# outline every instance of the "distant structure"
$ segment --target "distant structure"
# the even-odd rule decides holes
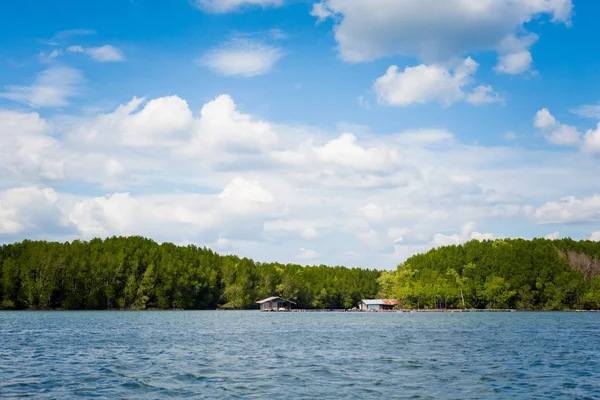
[[[255,302],[260,305],[260,311],[291,311],[292,305],[296,305],[296,303],[292,301],[284,299],[283,298],[274,296],[275,297],[271,297]]]
[[[392,310],[399,305],[399,301],[395,299],[365,299],[360,302],[359,307],[360,311],[377,311]]]

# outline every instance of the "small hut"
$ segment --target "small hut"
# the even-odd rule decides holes
[[[362,311],[379,311],[392,310],[399,305],[399,301],[395,299],[365,299],[360,302],[359,309]]]
[[[255,302],[260,305],[260,311],[291,311],[292,305],[296,305],[295,302],[279,297],[275,296],[271,297]]]

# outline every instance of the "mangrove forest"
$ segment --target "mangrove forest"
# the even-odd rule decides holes
[[[0,309],[59,309],[76,310],[133,309],[256,309],[256,300],[275,295],[295,301],[300,308],[345,309],[356,307],[361,299],[381,297],[399,299],[401,308],[414,309],[453,308],[502,308],[539,310],[600,309],[600,243],[588,241],[533,239],[502,239],[490,241],[473,241],[460,245],[437,248],[411,257],[392,271],[383,271],[354,268],[271,263],[263,263],[230,255],[220,255],[209,249],[191,245],[179,246],[169,243],[159,244],[149,239],[133,236],[61,243],[29,240],[0,246]]]

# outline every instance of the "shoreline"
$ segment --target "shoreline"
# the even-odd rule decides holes
[[[361,310],[329,309],[298,309],[275,311],[277,310],[263,311],[256,309],[166,309],[155,308],[142,310],[124,309],[107,309],[103,310],[75,309],[0,309],[0,313],[5,312],[102,312],[172,312],[217,311],[221,312],[236,311],[270,313],[363,313],[367,314],[372,313],[470,313],[506,313],[510,312],[527,313],[537,312],[544,313],[552,312],[569,313],[599,313],[600,310],[584,310],[580,309],[568,310],[549,310],[527,309],[417,309],[379,310],[373,310],[365,311]]]

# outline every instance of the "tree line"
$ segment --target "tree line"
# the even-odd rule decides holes
[[[194,246],[179,246],[169,243],[160,244],[142,237],[114,237],[102,240],[64,242],[28,241],[0,246],[0,309],[87,309],[92,310],[115,309],[213,309],[217,308],[246,309],[256,307],[255,301],[275,294],[294,301],[302,308],[352,308],[362,299],[374,297],[378,290],[377,280],[381,272],[356,268],[317,266],[304,267],[294,264],[262,263],[234,256],[221,256],[208,249]]]
[[[592,241],[503,239],[490,241],[472,241],[462,245],[441,247],[411,257],[394,271],[382,271],[353,268],[255,262],[247,258],[219,255],[209,249],[193,246],[179,246],[169,243],[160,244],[142,237],[112,237],[112,238],[62,243],[29,240],[0,246],[0,309],[213,309],[218,308],[241,309],[255,308],[257,300],[276,295],[295,301],[300,308],[348,309],[356,306],[364,298],[394,298],[400,300],[401,308],[506,308],[554,310],[559,309],[600,309],[600,243]]]
[[[399,299],[403,308],[504,308],[536,310],[600,309],[600,243],[591,241],[576,241],[569,239],[556,240],[538,239],[531,240],[517,239],[502,239],[490,241],[473,241],[460,245],[442,247],[409,258],[394,271],[382,273],[378,280],[381,296]]]

